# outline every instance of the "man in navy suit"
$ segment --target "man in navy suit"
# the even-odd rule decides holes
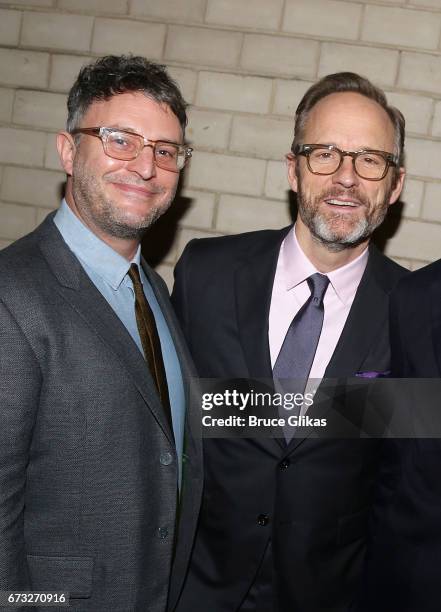
[[[311,300],[310,281],[318,276],[326,285],[322,326],[312,363],[305,371],[305,378],[350,377],[361,371],[384,371],[390,368],[388,329],[389,292],[406,272],[368,243],[373,231],[383,221],[389,206],[399,198],[403,183],[404,120],[400,112],[388,105],[383,93],[362,77],[350,72],[326,76],[307,91],[297,110],[294,141],[287,159],[289,185],[297,193],[298,217],[293,228],[194,241],[187,246],[177,266],[173,301],[201,378],[271,378],[292,324]],[[213,439],[205,441],[206,481],[198,530],[188,576],[178,612],[322,612],[347,612],[359,587],[369,517],[379,459],[379,441],[364,440],[322,440],[298,435],[288,443],[274,439]],[[296,343],[289,348],[296,360]]]

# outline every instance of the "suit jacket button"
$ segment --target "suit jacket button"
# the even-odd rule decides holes
[[[264,526],[268,525],[269,521],[269,516],[266,514],[259,514],[257,518],[257,522],[260,526]]]
[[[158,528],[158,537],[161,539],[166,539],[168,536],[168,528],[166,527],[162,527]]]
[[[281,461],[279,465],[280,469],[286,469],[288,468],[290,464],[290,460],[289,459],[285,459]]]
[[[169,452],[162,452],[160,456],[160,463],[165,466],[166,466],[170,465],[173,461],[173,457],[171,453]]]

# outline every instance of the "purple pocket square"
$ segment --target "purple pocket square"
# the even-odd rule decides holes
[[[357,377],[370,379],[375,378],[379,378],[388,377],[390,374],[390,370],[389,370],[381,372],[379,371],[364,371],[356,372],[355,375]]]

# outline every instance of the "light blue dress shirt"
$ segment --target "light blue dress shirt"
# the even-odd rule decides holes
[[[164,316],[149,282],[140,264],[141,254],[140,245],[131,263],[96,236],[71,210],[64,199],[54,218],[54,222],[67,245],[77,258],[91,280],[118,316],[143,355],[143,349],[136,322],[135,307],[135,297],[132,282],[127,273],[132,262],[139,266],[141,279],[145,295],[154,315],[161,344],[169,392],[173,429],[178,460],[179,476],[179,488],[181,483],[185,411],[185,396],[180,365],[174,344]]]

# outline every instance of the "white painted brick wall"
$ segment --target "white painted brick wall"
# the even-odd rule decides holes
[[[159,268],[171,285],[173,264],[189,239],[270,227],[280,227],[289,222],[288,185],[284,155],[289,150],[293,133],[293,114],[305,90],[320,76],[340,70],[355,70],[386,89],[389,100],[405,114],[407,126],[407,158],[408,176],[402,197],[401,222],[395,236],[388,241],[386,251],[413,270],[441,255],[441,0],[184,0],[0,0],[0,249],[33,228],[58,204],[64,178],[55,149],[55,131],[64,127],[66,95],[81,66],[91,58],[106,53],[139,53],[166,64],[191,104],[187,136],[196,152],[184,175],[180,204],[182,208],[175,240]]]
[[[293,130],[293,124],[292,120],[298,105],[303,96],[312,84],[312,81],[300,81],[289,79],[278,79],[275,83],[275,89],[276,87],[273,109],[274,114],[286,115],[290,117],[292,124],[292,132]]]
[[[90,47],[90,41],[93,23],[93,17],[80,15],[32,12],[24,12],[21,36],[21,45],[28,47],[38,47],[64,50],[79,51],[87,51]]]
[[[243,116],[234,117],[231,142],[230,148],[233,152],[237,152],[255,156],[265,159],[274,159],[279,160],[285,153],[289,151],[292,139],[292,123],[288,120]]]
[[[395,83],[399,59],[399,52],[395,50],[365,46],[358,46],[335,43],[324,43],[322,46],[322,51],[320,59],[319,74],[320,77],[330,73],[346,70],[354,71],[372,80],[377,84],[384,87],[390,86]]]
[[[167,43],[165,56],[167,60],[192,63],[199,65],[210,65],[222,67],[232,67],[236,65],[239,56],[242,40],[242,34],[235,32],[230,32],[222,30],[188,27],[174,26],[170,26],[167,39]]]
[[[424,192],[424,182],[413,179],[406,178],[404,188],[401,195],[400,200],[404,204],[403,211],[403,216],[410,218],[416,218],[420,217]]]
[[[401,58],[400,68],[398,82],[398,86],[405,89],[424,91],[441,94],[441,56],[437,55],[409,52],[403,51]]]
[[[48,53],[36,52],[24,50],[17,50],[0,47],[0,84],[5,85],[29,87],[40,87],[44,88],[47,86],[49,69],[49,63],[50,57]]]
[[[15,93],[13,89],[4,88],[0,88],[0,123],[8,123],[11,121],[13,104],[14,98]]]
[[[144,55],[152,59],[161,59],[166,32],[166,26],[162,24],[131,21],[132,20],[107,19],[96,19],[92,43],[92,52],[99,55],[129,53]]]
[[[181,218],[181,224],[185,227],[204,229],[209,229],[213,228],[216,198],[216,194],[207,192],[189,189],[187,189],[182,192],[182,196],[190,205]]]
[[[245,36],[241,63],[241,67],[249,70],[256,74],[263,73],[296,77],[312,78],[316,72],[319,50],[319,42],[311,40],[277,36],[249,34]]]
[[[198,77],[198,73],[196,71],[178,67],[172,66],[168,66],[168,72],[173,79],[178,83],[181,91],[187,103],[193,103],[195,95],[197,81]]]
[[[14,0],[13,4],[18,6],[33,7],[53,7],[55,4],[55,0]],[[0,0],[0,5],[9,5],[11,4],[10,0]]]
[[[90,13],[98,12],[102,12],[118,14],[125,14],[127,11],[128,0],[58,0],[58,7],[61,9],[67,9],[71,11],[86,11]]]
[[[288,207],[285,202],[237,196],[222,195],[220,199],[216,227],[220,231],[228,233],[238,233],[246,224],[249,230],[257,230],[263,227],[271,229],[279,228],[289,224],[290,220],[288,212]]]
[[[37,212],[35,206],[27,206],[11,204],[3,202],[0,202],[0,224],[2,237],[13,240],[17,239],[33,230],[36,226],[37,220],[36,221]]]
[[[270,198],[279,199],[286,202],[288,197],[289,189],[289,185],[287,175],[287,166],[285,161],[268,161],[267,170],[265,178],[264,191],[264,195]]]
[[[371,5],[366,7],[362,31],[362,40],[390,45],[400,45],[404,47],[416,47],[424,49],[438,49],[441,21],[441,14],[391,7]]]
[[[21,21],[21,12],[16,11],[0,9],[0,40],[2,45],[17,46],[19,42],[19,38]]]
[[[358,36],[363,7],[361,4],[331,0],[287,0],[283,26],[283,30],[299,34],[356,40]]]
[[[387,96],[390,104],[394,105],[404,114],[406,121],[406,133],[428,134],[431,121],[433,114],[433,109],[434,103],[432,98],[419,95],[413,95],[387,91]]]
[[[271,79],[245,76],[227,73],[220,73],[203,71],[199,73],[198,87],[196,97],[196,103],[198,106],[237,111],[250,112],[261,114],[269,111],[273,84]]]
[[[425,194],[422,210],[422,219],[430,221],[435,221],[441,223],[441,183],[429,183],[426,185]]]
[[[407,166],[408,172],[412,175],[436,179],[440,179],[441,141],[412,138],[407,138]]]
[[[202,110],[194,108],[188,112],[189,123],[186,131],[187,139],[199,147],[205,149],[224,150],[228,148],[228,144],[231,127],[232,116],[226,113]]]
[[[67,97],[61,94],[40,92],[39,91],[17,90],[15,97],[14,107],[12,120],[14,124],[46,128],[53,130],[64,129],[67,115],[66,105]]]
[[[238,27],[277,30],[281,19],[284,1],[282,0],[273,0],[269,3],[268,0],[208,0],[206,19],[206,23],[223,24]]]
[[[425,261],[431,261],[439,258],[441,241],[441,225],[418,221],[404,219],[400,225],[400,231],[395,234],[387,243],[385,251],[389,256],[413,259],[417,259]]]
[[[46,139],[45,133],[32,130],[28,130],[5,127],[0,127],[0,163],[24,164],[31,166],[41,166],[43,162]]]
[[[55,172],[46,170],[12,167],[5,166],[3,174],[0,195],[2,200],[39,206],[54,208],[59,204],[60,196],[60,189],[64,181],[64,175],[60,172]]]
[[[193,159],[189,167],[188,178],[188,183],[190,187],[222,192],[226,190],[230,193],[234,193],[257,196],[262,194],[266,162],[262,160],[221,154],[217,154],[200,151]]]
[[[68,93],[78,74],[81,68],[92,59],[88,56],[72,56],[60,54],[60,55],[52,55],[51,69],[49,83],[49,89]]]
[[[158,1],[144,0],[132,0],[131,5],[131,14],[134,16],[144,16],[158,19],[169,20],[175,20],[191,22],[202,22],[204,18],[205,0],[162,0]]]

